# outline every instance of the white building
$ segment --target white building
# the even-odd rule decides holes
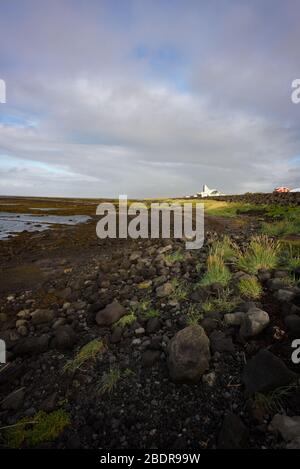
[[[205,184],[204,183],[202,192],[198,192],[197,195],[199,197],[206,198],[204,197],[214,196],[218,196],[225,195],[216,189],[211,189]]]

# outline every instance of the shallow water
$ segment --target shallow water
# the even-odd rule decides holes
[[[54,224],[73,225],[80,223],[84,223],[91,219],[89,216],[81,215],[59,216],[61,215],[43,215],[21,214],[16,213],[0,212],[0,239],[6,239],[12,235],[20,233],[26,230],[27,232],[43,231],[49,229]]]

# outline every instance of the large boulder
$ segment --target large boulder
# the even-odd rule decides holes
[[[55,344],[58,350],[65,350],[72,349],[75,344],[77,340],[77,335],[74,331],[72,327],[69,325],[64,325],[57,327],[57,328],[55,332]]]
[[[17,343],[13,350],[13,351],[16,356],[29,355],[33,355],[37,354],[42,353],[48,350],[50,338],[49,334],[44,334],[39,337],[28,337]]]
[[[176,382],[189,383],[195,383],[199,381],[204,372],[209,369],[210,351],[209,347],[210,343],[208,338],[203,328],[199,325],[191,325],[178,332],[171,340],[168,347],[168,366],[171,379]]]
[[[46,324],[52,322],[55,317],[55,315],[54,311],[47,309],[36,309],[31,315],[31,320],[34,325]]]
[[[96,317],[96,321],[99,326],[109,326],[117,321],[126,314],[126,310],[122,305],[115,301],[108,305],[103,309],[97,313]]]
[[[289,417],[289,416],[278,414],[276,414],[273,418],[271,422],[269,427],[271,431],[278,431],[284,439],[285,441],[289,441],[294,440],[300,438],[300,416]]]
[[[270,319],[268,313],[258,308],[251,308],[244,316],[241,323],[240,333],[241,337],[252,337],[257,335],[261,332],[269,325]]]
[[[244,382],[247,392],[251,394],[268,392],[280,387],[288,385],[297,378],[297,375],[287,368],[284,362],[266,349],[262,349],[251,359],[247,363],[243,371],[242,380]]]
[[[297,294],[293,291],[284,289],[280,289],[276,292],[275,296],[277,300],[284,303],[291,302],[293,302],[292,301],[296,295]]]

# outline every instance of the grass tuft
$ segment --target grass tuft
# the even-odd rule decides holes
[[[71,422],[69,415],[65,410],[60,409],[49,414],[41,411],[37,413],[34,417],[26,417],[20,420],[14,425],[3,429],[6,442],[9,448],[19,448],[23,446],[32,447],[45,442],[54,441]]]
[[[275,268],[278,264],[279,260],[280,248],[280,243],[271,239],[265,235],[261,235],[259,236],[255,236],[251,238],[249,245],[246,250],[238,252],[238,260],[237,264],[240,269],[251,274],[256,274],[261,269],[271,269]]]
[[[98,355],[102,355],[106,349],[106,347],[103,341],[98,339],[95,339],[83,346],[80,350],[75,356],[73,360],[68,361],[64,367],[64,371],[73,373],[81,367],[85,363],[88,361],[94,360]]]
[[[240,301],[240,299],[238,298],[231,298],[231,292],[229,289],[225,289],[225,291],[220,294],[217,298],[212,298],[205,301],[202,305],[202,311],[205,313],[209,313],[214,311],[223,312],[225,313],[233,311],[234,309]]]
[[[203,318],[203,317],[200,311],[193,305],[189,307],[189,309],[186,316],[186,323],[188,326],[191,325],[195,325],[199,324],[199,320],[200,322]]]
[[[166,262],[172,265],[179,262],[182,262],[184,259],[185,258],[183,253],[179,250],[176,251],[168,254],[163,255]]]
[[[262,287],[261,285],[255,276],[250,276],[252,277],[242,278],[239,283],[238,286],[239,291],[242,296],[248,299],[252,299],[254,300],[260,298],[262,294]]]
[[[127,368],[123,371],[120,370],[119,366],[115,366],[110,368],[108,372],[105,372],[101,380],[101,386],[100,384],[99,390],[100,394],[111,394],[116,390],[117,386],[121,379],[122,380],[129,378],[135,374],[133,370]]]
[[[225,265],[223,257],[219,254],[214,254],[210,253],[207,260],[207,270],[200,282],[200,286],[207,286],[212,284],[217,283],[223,286],[227,286],[229,283],[231,278],[231,274],[229,270]]]
[[[175,278],[171,282],[173,289],[172,295],[171,295],[173,300],[178,301],[182,301],[186,299],[188,295],[188,290],[187,283],[184,281],[179,280]]]
[[[216,255],[220,257],[225,261],[236,256],[237,252],[237,245],[231,240],[229,236],[225,235],[222,239],[215,242],[211,248],[210,253],[211,254]]]
[[[113,327],[119,327],[124,328],[131,325],[135,322],[137,318],[134,312],[133,311],[126,315],[125,315],[119,319],[116,323],[114,323]]]

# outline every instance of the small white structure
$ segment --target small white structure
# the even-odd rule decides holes
[[[202,197],[203,198],[211,196],[218,196],[225,195],[216,189],[210,189],[205,183],[203,186],[203,191],[198,193],[197,194],[198,197]]]
[[[295,188],[291,190],[289,191],[291,192],[300,192],[300,188]]]

